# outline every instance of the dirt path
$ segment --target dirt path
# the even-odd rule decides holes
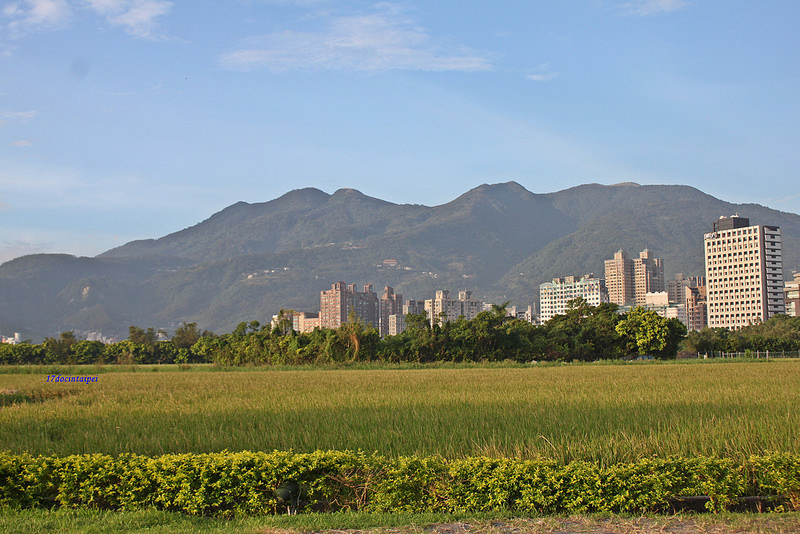
[[[674,516],[659,518],[624,519],[620,518],[586,518],[577,516],[564,518],[537,518],[494,521],[478,521],[467,523],[456,523],[363,530],[331,530],[314,534],[696,534],[735,534],[752,533],[775,534],[800,534],[800,516],[796,515],[783,516],[775,514],[768,515],[727,518],[710,516],[686,517]],[[265,530],[265,534],[275,534],[276,531]]]

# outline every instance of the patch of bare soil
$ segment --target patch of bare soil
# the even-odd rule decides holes
[[[787,516],[765,514],[758,516],[729,518],[668,516],[670,517],[629,519],[619,518],[588,518],[577,516],[562,518],[535,518],[492,521],[478,521],[466,523],[455,523],[362,530],[329,530],[313,534],[697,534],[743,534],[747,533],[772,534],[800,534],[800,519],[797,515]]]

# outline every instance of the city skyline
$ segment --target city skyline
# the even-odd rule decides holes
[[[597,0],[579,3],[510,1],[479,5],[441,3],[286,0],[202,4],[162,0],[24,0],[3,3],[0,14],[0,263],[23,254],[42,252],[93,255],[135,239],[159,237],[193,225],[236,201],[261,202],[306,185],[330,192],[346,186],[393,202],[438,205],[479,184],[515,180],[535,193],[547,193],[586,183],[686,184],[734,203],[754,202],[798,214],[800,199],[792,187],[800,162],[797,152],[800,80],[792,68],[800,43],[795,27],[800,5],[789,1],[712,3],[687,0]]]

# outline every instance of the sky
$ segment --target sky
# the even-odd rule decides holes
[[[753,202],[800,214],[800,2],[793,0],[483,0],[401,0],[395,1],[303,0],[0,0],[0,263],[25,254],[58,252],[90,257],[134,239],[156,238],[195,224],[236,201],[265,202],[296,188],[315,187],[330,193],[345,186],[396,203],[439,205],[482,183],[516,181],[536,194],[556,191],[586,183],[685,184],[730,202]]]

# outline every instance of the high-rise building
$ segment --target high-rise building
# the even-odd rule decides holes
[[[371,284],[364,285],[363,292],[357,290],[356,284],[346,284],[342,282],[337,282],[332,285],[330,290],[322,290],[320,297],[320,327],[335,329],[347,322],[351,311],[354,312],[355,316],[369,326],[378,329],[380,322],[378,295],[373,292]]]
[[[655,293],[665,291],[664,267],[662,259],[654,257],[648,248],[639,253],[639,258],[629,259],[622,249],[616,252],[613,259],[605,260],[605,284],[609,294],[609,301],[621,306],[633,304],[641,306],[646,304],[646,293]]]
[[[412,299],[408,299],[402,307],[402,315],[413,314],[420,314],[425,313],[425,305],[424,301],[420,301]]]
[[[800,316],[800,273],[794,273],[793,280],[785,282],[785,287],[784,291],[785,295],[785,299],[786,314],[790,316],[796,317]]]
[[[526,321],[530,323],[538,324],[539,317],[537,312],[535,303],[533,303],[528,306],[524,312],[518,314],[518,318]]]
[[[645,306],[662,307],[666,307],[669,305],[668,294],[669,293],[661,291],[663,292],[650,292],[645,295]]]
[[[613,259],[605,260],[605,285],[607,289],[610,302],[623,306],[635,300],[634,293],[634,268],[632,260],[627,257],[623,250],[619,250],[614,255]]]
[[[412,299],[408,299],[401,307],[401,309],[395,313],[389,314],[387,318],[388,326],[388,330],[386,335],[397,335],[405,331],[406,326],[405,317],[409,314],[421,314],[426,313],[423,301],[419,301]]]
[[[320,298],[320,326],[323,328],[337,328],[347,321],[349,310],[347,303],[347,285],[342,281],[332,284],[331,289],[321,291]]]
[[[458,294],[458,299],[461,304],[462,310],[461,316],[468,320],[474,319],[483,309],[483,302],[471,298],[471,291],[461,290]]]
[[[707,326],[706,291],[706,285],[696,286],[697,287],[688,286],[684,288],[684,298],[687,320],[686,324],[689,331],[701,330]]]
[[[389,334],[389,316],[399,314],[402,312],[403,304],[403,298],[401,294],[396,294],[391,286],[385,286],[383,295],[380,300],[380,334],[382,338]]]
[[[636,305],[641,306],[646,303],[646,293],[659,293],[665,291],[664,268],[662,259],[654,257],[649,249],[641,251],[638,258],[633,259],[634,271],[634,297]]]
[[[448,290],[437,290],[434,299],[427,299],[424,304],[424,308],[432,325],[456,321],[459,317],[463,317],[468,320],[475,318],[482,310],[483,305],[482,301],[471,299],[471,291],[460,291],[457,299],[450,299]]]
[[[713,231],[704,235],[705,264],[706,268],[708,326],[736,329],[766,320],[776,314],[785,313],[783,286],[781,229],[777,226],[755,225],[751,226],[747,218],[734,216],[721,218],[713,224]]]
[[[669,298],[669,302],[674,303],[682,303],[685,299],[685,288],[690,287],[699,287],[705,285],[705,276],[686,276],[682,273],[677,273],[673,279],[667,281],[667,290]]]
[[[388,316],[388,335],[392,336],[397,335],[405,331],[405,315],[401,314],[392,314]]]
[[[590,305],[597,306],[604,302],[609,302],[609,296],[602,279],[595,278],[591,273],[579,278],[572,276],[553,279],[552,282],[544,283],[539,286],[540,292],[540,322],[544,323],[556,315],[566,313],[569,301],[582,298]]]

